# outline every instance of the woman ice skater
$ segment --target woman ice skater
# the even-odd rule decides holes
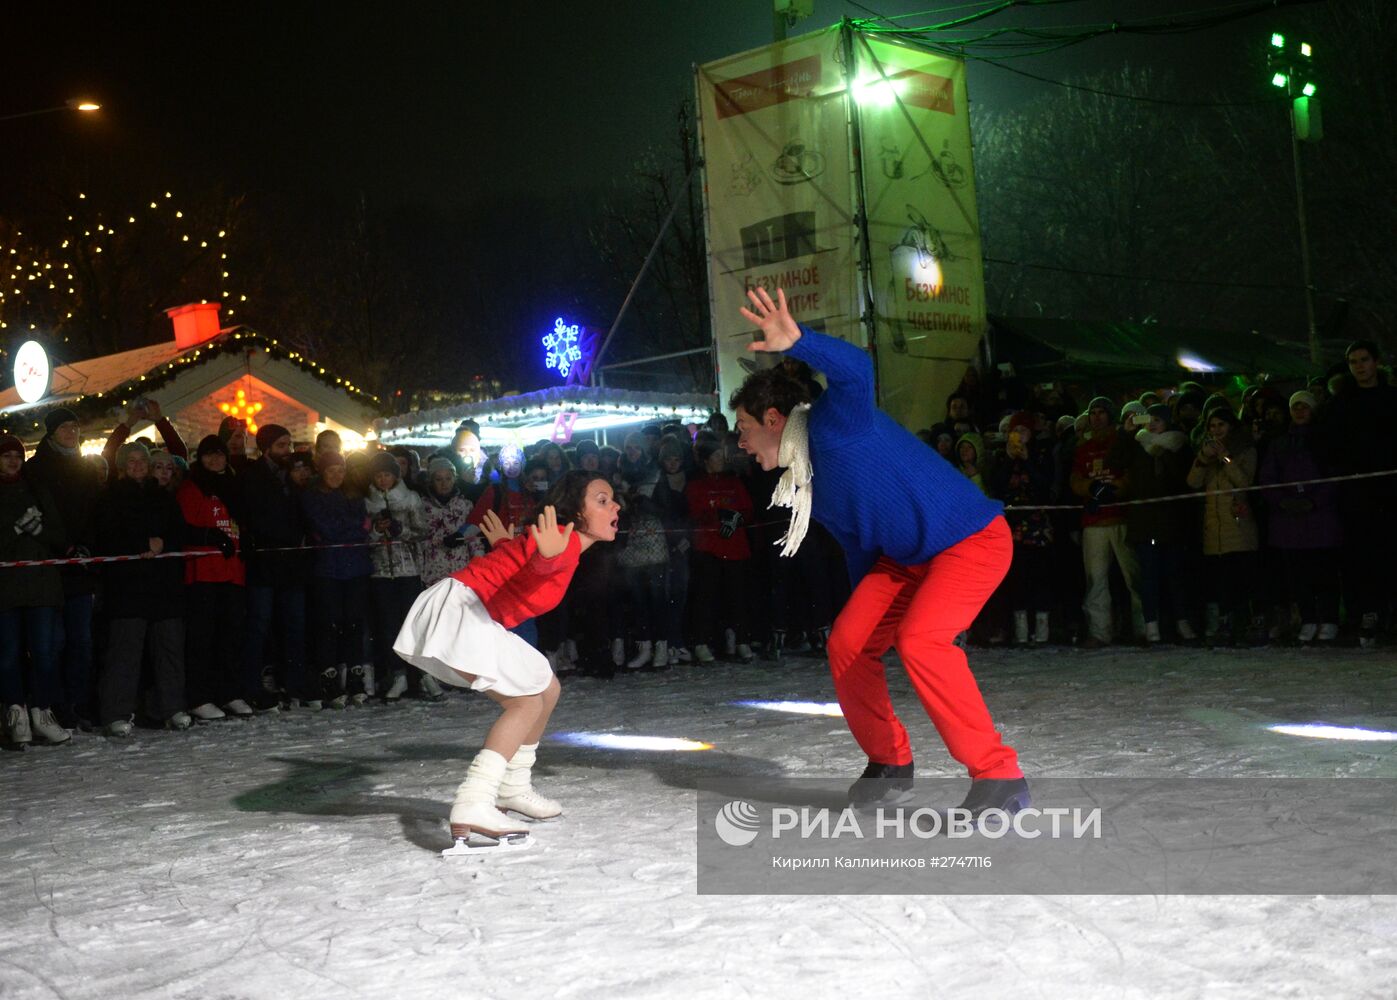
[[[850,789],[850,803],[859,808],[899,804],[912,796],[913,760],[908,737],[891,704],[881,657],[895,645],[919,698],[951,755],[967,769],[973,785],[961,807],[975,815],[992,807],[1014,812],[1029,805],[1029,792],[1013,749],[1001,740],[955,637],[968,627],[1005,575],[1012,557],[1012,537],[1000,507],[923,443],[876,408],[872,364],[866,351],[796,324],[779,289],[776,303],[762,288],[748,293],[753,308],[741,311],[762,333],[750,351],[787,353],[825,374],[829,389],[810,407],[807,387],[775,368],[753,373],[731,397],[742,447],[766,470],[785,468],[772,503],[793,508],[782,555],[794,554],[813,515],[843,546],[854,590],[828,638],[827,653],[839,702],[851,731],[868,758],[868,767]],[[885,472],[876,480],[865,473],[871,459]]]
[[[450,815],[450,830],[460,852],[473,833],[493,839],[500,846],[527,833],[528,824],[505,814],[510,811],[536,820],[560,816],[563,807],[533,790],[530,777],[537,749],[561,690],[545,656],[508,629],[555,608],[564,596],[583,552],[597,541],[615,541],[619,508],[608,480],[583,471],[570,471],[554,486],[535,525],[518,538],[490,511],[482,528],[494,550],[424,591],[416,600],[393,646],[400,657],[446,684],[478,690],[499,704],[503,711],[486,734],[484,748],[474,757],[456,794]]]

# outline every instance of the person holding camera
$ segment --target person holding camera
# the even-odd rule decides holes
[[[1202,532],[1205,578],[1213,584],[1215,600],[1227,617],[1219,629],[1218,644],[1253,642],[1264,644],[1266,633],[1265,613],[1252,617],[1250,596],[1257,583],[1259,533],[1249,493],[1236,491],[1252,485],[1257,473],[1257,453],[1248,430],[1244,428],[1236,414],[1226,407],[1217,407],[1210,412],[1199,451],[1187,476],[1188,487],[1205,492]]]

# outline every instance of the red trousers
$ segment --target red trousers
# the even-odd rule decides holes
[[[827,649],[837,696],[852,734],[871,761],[903,765],[913,760],[907,733],[893,710],[881,659],[890,647],[895,647],[919,698],[951,755],[967,768],[972,779],[1021,778],[1016,752],[998,734],[962,650],[953,641],[967,629],[1008,571],[1012,556],[1012,535],[1003,517],[919,566],[904,566],[883,557],[861,581],[833,626]]]

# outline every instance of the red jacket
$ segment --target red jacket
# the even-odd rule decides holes
[[[176,497],[186,523],[194,528],[217,527],[232,537],[239,551],[232,559],[222,556],[216,548],[191,544],[185,546],[185,552],[214,552],[211,556],[190,557],[185,559],[185,584],[202,583],[231,583],[241,586],[246,584],[245,564],[240,554],[239,529],[223,500],[216,495],[206,495],[194,481],[187,479],[179,487]]]
[[[539,511],[538,501],[535,495],[523,490],[511,490],[503,483],[490,485],[475,504],[468,518],[468,524],[481,525],[486,512],[494,509],[505,526],[514,525],[522,533],[529,524],[534,522]]]
[[[753,505],[750,496],[738,477],[730,472],[717,475],[708,475],[690,482],[686,487],[689,513],[693,524],[693,546],[695,550],[727,560],[745,560],[751,557],[746,525],[751,524]],[[739,513],[743,524],[727,538],[722,536],[720,515],[726,511]]]
[[[581,540],[574,531],[563,553],[551,559],[540,557],[530,531],[522,531],[518,537],[500,543],[487,555],[473,559],[464,569],[450,575],[470,588],[483,602],[491,618],[506,628],[510,628],[555,608],[562,600],[577,567],[581,553]]]
[[[1119,481],[1125,478],[1121,452],[1117,447],[1118,431],[1112,430],[1099,436],[1094,434],[1079,443],[1074,454],[1071,486],[1075,493],[1084,499],[1090,498],[1093,483],[1099,481]],[[1082,527],[1124,524],[1127,508],[1111,505],[1101,506],[1095,513],[1084,509],[1081,516]]]

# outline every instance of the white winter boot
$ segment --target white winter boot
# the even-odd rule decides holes
[[[1017,610],[1013,614],[1014,641],[1016,645],[1026,645],[1029,640],[1028,612],[1025,610]]]
[[[500,785],[495,805],[498,810],[516,812],[533,819],[549,819],[559,816],[563,812],[561,804],[538,793],[531,785],[531,771],[536,759],[537,744],[522,745],[508,763]]]
[[[461,839],[469,838],[472,832],[497,839],[508,834],[528,832],[528,825],[507,816],[496,808],[496,800],[507,765],[506,759],[494,751],[482,749],[471,762],[465,779],[458,787],[450,814],[451,837]]]
[[[1197,641],[1197,635],[1188,619],[1179,619],[1176,623],[1175,629],[1178,639],[1185,642]]]
[[[636,655],[625,663],[626,668],[632,670],[638,670],[648,665],[652,655],[653,648],[653,644],[650,640],[639,641]]]
[[[60,725],[57,721],[52,710],[48,708],[43,709],[31,708],[29,712],[33,733],[52,745],[58,745],[68,742],[71,738],[71,732]]]
[[[12,705],[7,708],[5,719],[8,738],[12,744],[18,746],[30,744],[32,740],[32,736],[28,714],[24,706],[18,705]]]
[[[614,638],[611,643],[611,658],[614,665],[621,668],[625,663],[625,644],[624,639],[618,638]]]
[[[653,659],[650,665],[653,669],[660,670],[668,668],[669,664],[668,645],[666,640],[658,640],[655,644]]]
[[[1050,634],[1050,620],[1048,612],[1037,612],[1035,616],[1035,625],[1033,639],[1034,645],[1044,645],[1049,642]]]
[[[1158,621],[1145,622],[1145,633],[1144,637],[1147,644],[1152,646],[1160,644],[1162,640],[1160,625]]]
[[[391,684],[384,694],[385,701],[390,702],[398,702],[408,689],[408,682],[405,672],[397,672],[394,676]]]

